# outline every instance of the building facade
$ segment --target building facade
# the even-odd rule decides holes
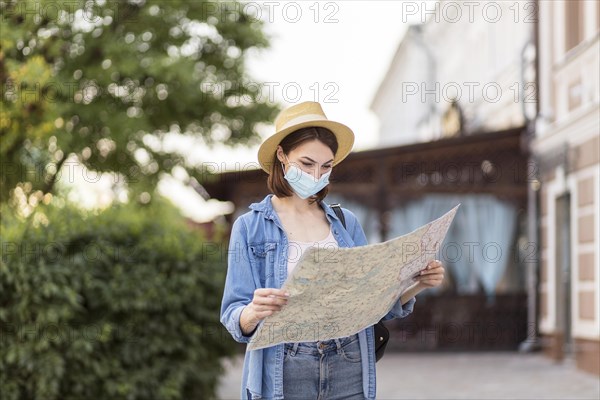
[[[530,73],[535,65],[535,18],[528,18],[526,4],[494,1],[465,3],[452,1],[417,2],[404,10],[417,17],[416,24],[409,26],[370,105],[380,121],[380,147],[404,146],[421,142],[433,142],[452,137],[474,138],[491,132],[520,128],[526,137],[526,128],[535,116],[535,98],[525,102],[526,96],[535,94],[535,75]],[[482,254],[478,257],[445,257],[455,292],[460,295],[470,295],[483,292],[490,298],[502,293],[525,294],[526,271],[528,267],[516,253],[520,253],[519,243],[527,240],[527,207],[520,203],[496,196],[484,196],[476,191],[461,194],[460,200],[448,194],[440,196],[432,191],[410,201],[396,202],[390,210],[390,234],[397,235],[426,222],[430,216],[459,200],[462,205],[456,218],[465,218],[459,229],[450,232],[447,241],[465,248],[472,245],[484,250],[497,245],[500,257],[493,259]],[[469,169],[459,159],[439,160],[433,170],[416,165],[404,165],[405,169],[413,169],[425,180],[453,175],[455,171]],[[475,168],[489,178],[488,185],[502,185],[491,176],[509,176],[516,173],[514,165],[483,159]],[[475,226],[478,222],[497,220],[492,230]],[[530,297],[535,300],[535,291]]]
[[[477,3],[485,13],[476,9],[466,18],[468,9],[459,2],[439,1],[425,10],[426,20],[410,28],[401,42],[371,106],[380,120],[380,146],[400,145],[452,136],[468,136],[488,131],[521,126],[525,127],[532,156],[527,171],[531,197],[525,218],[529,220],[525,241],[538,247],[529,266],[530,299],[530,331],[539,331],[543,348],[555,359],[573,358],[581,370],[600,374],[600,215],[600,100],[600,2],[592,0],[517,1]]]
[[[539,326],[543,339],[542,343],[548,354],[555,359],[574,358],[579,368],[600,375],[600,225],[599,221],[600,197],[599,191],[600,147],[600,42],[600,3],[596,1],[570,0],[538,1],[539,13],[538,46],[539,68],[539,112],[536,124],[536,136],[532,146],[536,157],[540,183],[541,259],[539,290]]]
[[[534,95],[534,85],[523,72],[524,66],[532,60],[534,19],[528,17],[528,6],[512,2],[473,2],[439,1],[434,3],[416,2],[414,8],[407,7],[406,12],[417,16],[417,24],[410,26],[395,54],[388,70],[377,91],[371,106],[380,121],[380,146],[385,147],[432,140],[460,134],[467,135],[481,132],[502,130],[526,125],[522,98]]]

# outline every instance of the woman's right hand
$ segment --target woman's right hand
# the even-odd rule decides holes
[[[242,311],[240,318],[240,326],[244,335],[248,336],[254,331],[259,322],[268,316],[280,311],[283,306],[287,304],[288,300],[289,294],[280,289],[268,288],[261,289],[256,289],[252,300]]]

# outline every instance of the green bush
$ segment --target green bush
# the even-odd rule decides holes
[[[233,353],[235,346],[219,322],[219,309],[226,268],[221,243],[208,243],[199,231],[190,229],[170,204],[160,199],[145,207],[134,204],[117,206],[99,213],[85,213],[69,206],[41,206],[26,220],[20,220],[4,208],[2,214],[2,247],[0,267],[0,392],[3,400],[22,399],[214,399],[217,380],[221,372],[220,358]]]

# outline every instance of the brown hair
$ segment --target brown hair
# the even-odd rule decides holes
[[[338,149],[338,143],[334,134],[328,129],[321,127],[306,127],[293,132],[285,137],[279,144],[286,155],[290,152],[304,143],[310,141],[317,140],[329,147],[335,156]],[[270,191],[279,197],[288,197],[293,195],[293,190],[284,177],[284,173],[275,151],[267,183]],[[309,199],[310,204],[322,201],[326,196],[328,192],[328,185]]]

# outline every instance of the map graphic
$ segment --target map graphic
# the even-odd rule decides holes
[[[247,350],[259,349],[282,343],[320,341],[352,335],[377,322],[385,316],[406,290],[417,282],[414,278],[431,261],[435,259],[459,206],[459,204],[441,217],[405,235],[381,243],[351,248],[320,248],[312,247],[306,250],[299,262],[281,288],[290,293],[288,304],[279,312],[264,319],[250,340]]]

